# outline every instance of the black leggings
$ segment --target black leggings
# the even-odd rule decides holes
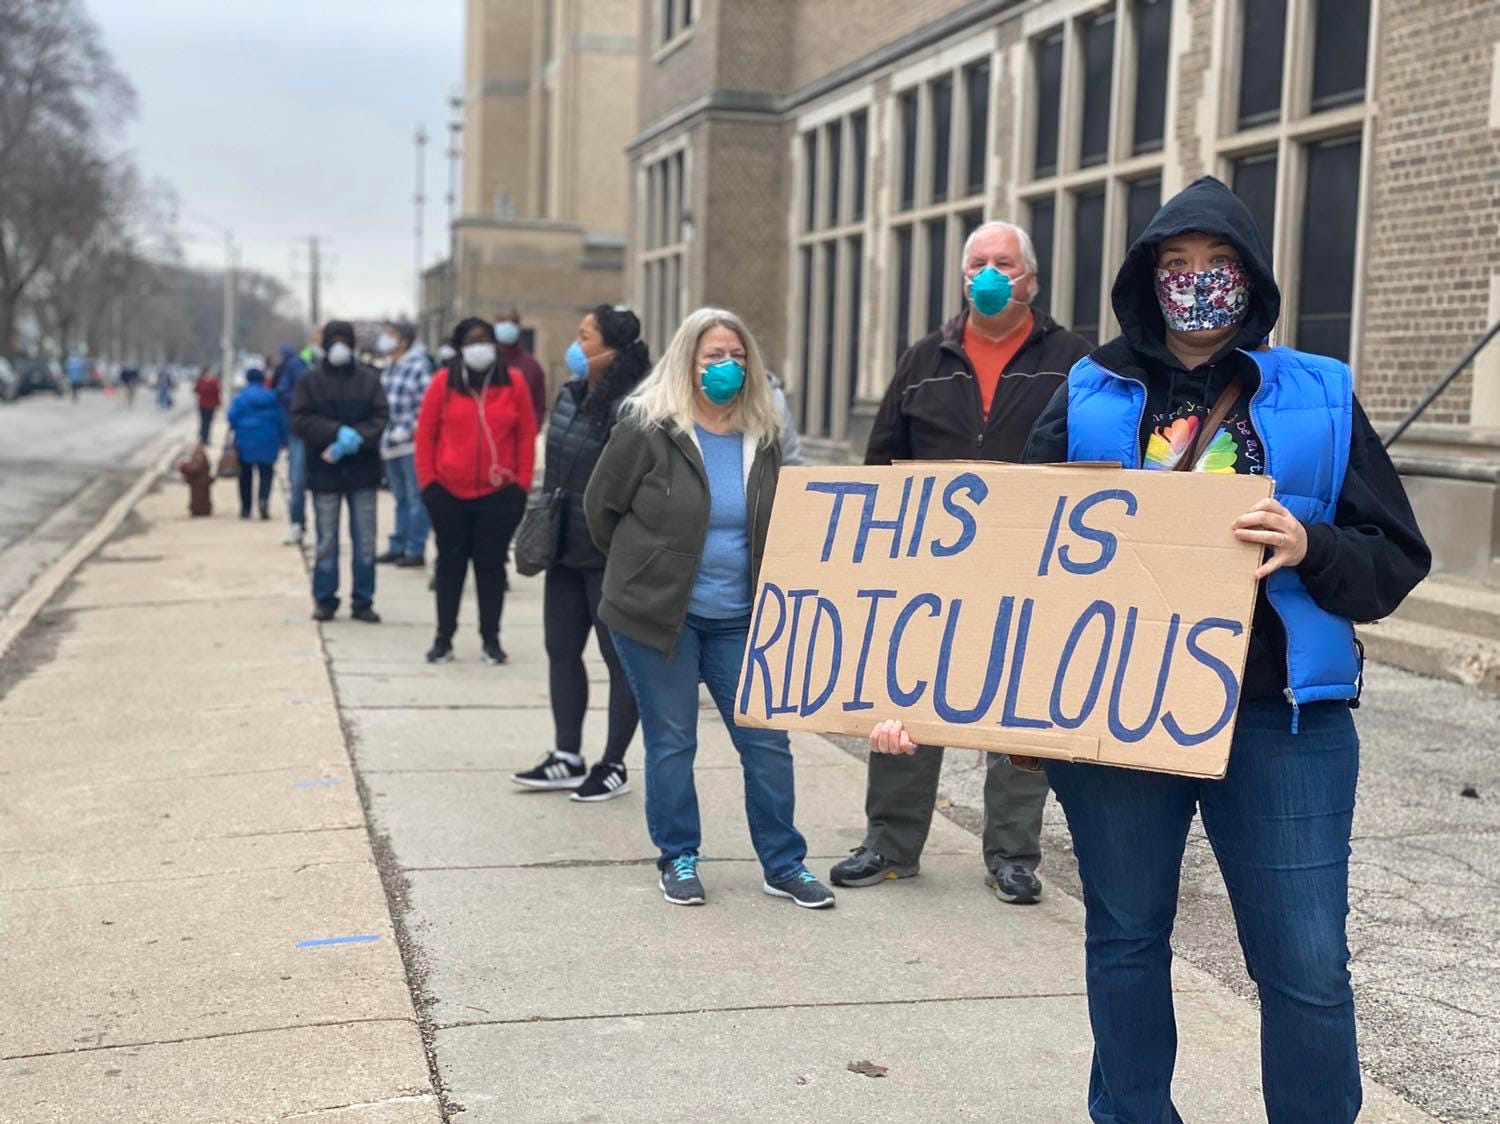
[[[435,581],[438,638],[451,642],[457,630],[458,616],[467,571],[472,561],[479,611],[479,632],[483,642],[498,641],[506,585],[505,568],[510,542],[524,512],[526,497],[520,486],[512,484],[499,491],[473,499],[460,499],[435,482],[421,494],[434,530],[438,552]]]
[[[556,733],[556,750],[580,755],[583,725],[588,705],[589,684],[583,656],[591,630],[595,634],[609,674],[608,734],[602,762],[621,764],[638,725],[637,702],[624,675],[607,627],[598,618],[604,570],[552,565],[546,572],[544,590],[544,635],[549,664],[549,686]]]
[[[259,469],[258,505],[261,511],[268,510],[273,478],[274,464],[262,464],[258,465],[242,462],[239,475],[239,490],[242,514],[247,515],[251,512],[252,490],[252,475]]]

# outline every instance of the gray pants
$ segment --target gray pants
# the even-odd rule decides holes
[[[866,807],[868,830],[864,846],[899,864],[917,864],[927,838],[936,802],[944,749],[920,745],[912,755],[869,754]],[[1044,773],[1017,769],[1004,754],[987,754],[988,758],[984,797],[983,857],[988,871],[1003,863],[1018,863],[1033,871],[1040,862],[1040,831],[1048,786]]]

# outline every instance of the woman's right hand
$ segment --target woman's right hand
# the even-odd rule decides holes
[[[912,740],[902,722],[898,720],[887,720],[876,725],[869,736],[872,752],[887,754],[903,754],[910,755],[915,752],[916,745]]]

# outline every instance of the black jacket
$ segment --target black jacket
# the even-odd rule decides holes
[[[607,557],[599,615],[604,624],[630,638],[671,655],[682,631],[708,530],[711,500],[707,473],[697,444],[690,434],[647,425],[627,413],[614,428],[585,493],[585,507],[594,541]],[[779,442],[757,446],[746,484],[752,591],[756,590],[781,463]]]
[[[1096,362],[1120,375],[1144,382],[1148,393],[1140,437],[1143,453],[1152,434],[1152,419],[1191,408],[1203,414],[1236,375],[1243,389],[1234,412],[1248,419],[1248,402],[1259,386],[1259,370],[1248,354],[1267,338],[1279,317],[1280,297],[1267,252],[1247,207],[1218,180],[1203,176],[1164,206],[1128,252],[1112,289],[1112,303],[1123,334],[1093,352]],[[1307,554],[1297,572],[1320,608],[1361,623],[1388,616],[1428,571],[1431,558],[1397,473],[1360,405],[1356,400],[1348,468],[1332,524],[1309,526]],[[1166,347],[1164,322],[1155,296],[1154,277],[1157,244],[1170,236],[1194,231],[1222,235],[1237,248],[1252,281],[1248,310],[1239,332],[1208,362],[1188,372]],[[1266,599],[1263,583],[1257,598],[1242,698],[1280,697],[1285,687],[1285,633],[1281,620]],[[1024,454],[1030,464],[1068,460],[1066,387],[1059,390],[1037,423]],[[1243,457],[1234,470],[1254,470]]]
[[[1060,326],[1044,312],[1035,312],[1032,332],[1008,366],[996,391],[988,418],[983,416],[980,390],[973,367],[961,348],[967,309],[937,331],[917,342],[901,356],[874,423],[865,454],[865,464],[883,465],[902,460],[968,460],[1019,461],[1033,424],[1076,361],[1089,352],[1087,341]]]
[[[352,362],[342,368],[331,367],[325,360],[297,379],[292,401],[291,430],[306,446],[308,485],[310,491],[343,493],[378,487],[383,473],[378,444],[388,421],[389,408],[378,370]],[[359,450],[332,464],[321,457],[345,424],[358,432],[363,440]]]
[[[617,418],[621,401],[649,371],[650,361],[644,345],[627,347],[616,358],[595,387],[585,378],[571,379],[560,388],[551,414],[547,432],[543,491],[563,491],[558,563],[580,569],[597,569],[605,566],[605,557],[593,543],[584,506],[584,493]]]

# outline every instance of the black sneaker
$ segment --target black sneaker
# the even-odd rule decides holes
[[[1034,872],[1021,864],[1009,863],[998,867],[987,876],[986,884],[994,889],[998,900],[1010,904],[1036,904],[1042,895],[1042,884]]]
[[[385,564],[396,563],[404,556],[402,551],[395,550],[388,550],[377,556],[375,560],[377,564]]]
[[[704,888],[698,874],[699,855],[693,851],[678,856],[660,872],[659,886],[666,901],[672,904],[688,906],[705,904],[706,898]]]
[[[316,606],[312,614],[313,621],[325,622],[332,621],[336,615],[337,603]]]
[[[438,637],[426,654],[426,661],[431,664],[451,662],[454,658],[453,646],[451,641]]]
[[[577,789],[585,778],[586,768],[581,761],[575,764],[553,753],[548,756],[541,764],[530,770],[513,774],[512,781],[523,787],[536,790],[562,790]]]
[[[507,654],[497,641],[485,641],[483,645],[483,659],[486,664],[493,665],[504,665],[508,659]]]
[[[571,800],[579,802],[603,802],[630,792],[626,768],[619,764],[599,762],[588,774],[586,778],[571,795]]]
[[[398,568],[425,568],[425,558],[420,555],[404,555],[397,559],[394,564]]]
[[[268,507],[261,507],[259,511],[261,521],[269,521],[271,517]]]
[[[830,879],[834,885],[842,887],[861,887],[873,885],[883,881],[911,877],[919,873],[919,864],[901,864],[893,862],[873,850],[861,846],[853,850],[850,857],[835,865],[830,872]]]
[[[362,606],[353,609],[350,614],[351,619],[365,623],[372,624],[377,624],[381,623],[381,618],[377,612],[370,606]]]
[[[774,883],[768,881],[763,884],[763,892],[770,896],[791,899],[800,907],[811,909],[833,908],[835,904],[835,895],[804,867],[797,874],[786,880]]]

